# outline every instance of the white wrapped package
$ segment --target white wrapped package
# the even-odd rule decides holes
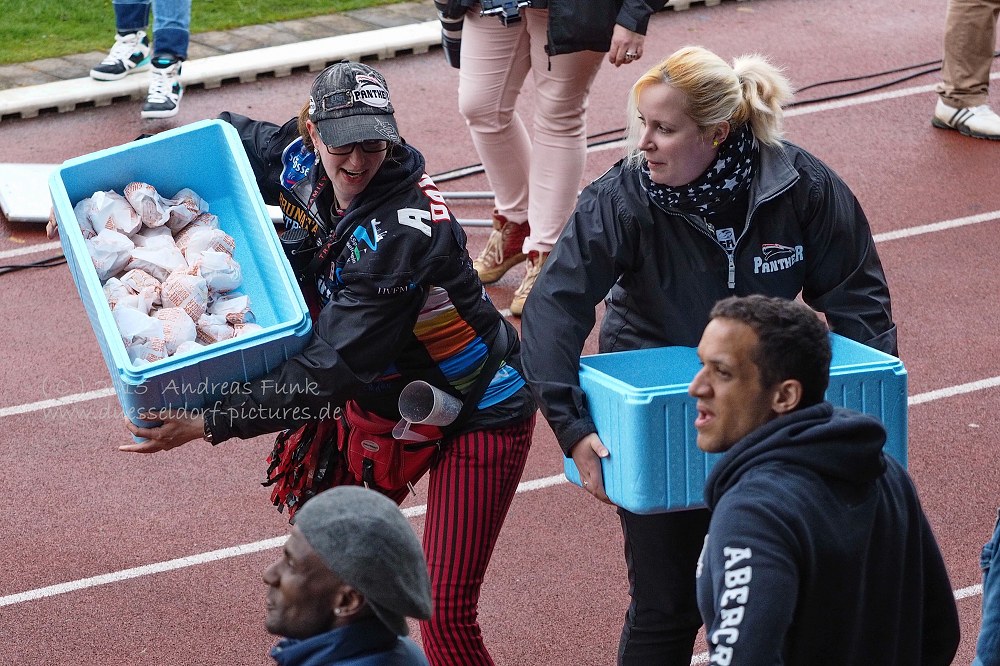
[[[151,291],[154,295],[153,305],[160,305],[161,282],[147,272],[137,268],[133,268],[120,277],[120,282],[134,294],[137,294],[145,290]]]
[[[200,317],[197,322],[197,340],[204,344],[210,344],[235,337],[235,330],[233,326],[228,323],[223,315],[217,315],[205,314]]]
[[[174,355],[181,355],[202,349],[205,346],[195,341],[191,341],[189,342],[185,342],[179,345],[176,350]]]
[[[250,301],[249,296],[237,293],[223,293],[212,296],[208,308],[208,314],[223,315],[229,323],[235,325],[253,321],[253,314],[250,309]]]
[[[205,279],[210,291],[215,292],[228,292],[240,286],[242,279],[242,270],[238,263],[229,254],[208,250],[199,254],[191,268]]]
[[[113,309],[124,308],[133,309],[147,315],[151,312],[154,300],[158,300],[158,292],[148,287],[142,289],[137,293],[130,292],[126,295],[120,298]]]
[[[202,212],[191,221],[191,225],[198,227],[205,227],[213,229],[218,229],[220,225],[219,224],[218,217],[213,214],[206,212]]]
[[[142,223],[146,227],[152,228],[161,227],[167,223],[170,213],[169,208],[152,185],[142,182],[131,182],[124,187],[124,198],[138,213]]]
[[[209,206],[199,195],[189,188],[183,188],[176,193],[173,198],[165,201],[169,207],[169,216],[166,226],[176,233],[189,224],[201,213],[209,211]]]
[[[127,236],[131,236],[139,230],[142,224],[140,217],[134,208],[127,202],[123,196],[113,191],[94,192],[92,199],[92,211],[90,215],[90,220],[95,231],[99,232],[102,228],[115,230]]]
[[[104,293],[110,307],[113,311],[120,300],[133,294],[118,278],[112,277],[105,282],[103,286]]]
[[[173,237],[169,228],[165,226],[152,228],[143,227],[139,232],[132,236],[133,241],[137,247],[147,247],[161,245],[172,247],[176,245]]]
[[[255,323],[248,322],[246,323],[238,324],[234,325],[235,338],[236,337],[244,336],[264,329],[263,327]]]
[[[182,250],[189,264],[193,265],[197,255],[208,250],[225,253],[232,257],[235,250],[235,242],[233,238],[220,229],[214,229],[197,225],[190,225],[177,234],[175,241],[178,248]]]
[[[92,198],[86,198],[78,202],[74,208],[74,212],[81,230],[84,239],[93,238],[96,234],[90,219],[91,212],[93,211],[93,202]]]
[[[135,247],[132,241],[120,232],[102,227],[94,237],[85,241],[100,280],[103,283],[124,268],[131,258],[131,254]]]
[[[181,251],[174,246],[160,245],[137,247],[131,253],[131,259],[128,264],[128,269],[141,269],[163,283],[172,272],[188,269],[188,265]]]
[[[175,307],[158,309],[153,316],[162,323],[167,353],[170,355],[175,354],[182,344],[195,341],[197,334],[195,323],[183,309]]]
[[[180,307],[190,316],[192,320],[197,322],[207,309],[208,299],[208,285],[202,276],[181,272],[170,274],[162,285],[161,298],[164,307]]]
[[[153,362],[167,357],[162,323],[156,319],[131,308],[118,307],[113,314],[127,352],[133,363],[138,361]]]

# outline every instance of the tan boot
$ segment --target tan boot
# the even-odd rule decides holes
[[[483,283],[490,284],[497,281],[512,267],[524,261],[526,255],[522,251],[523,240],[530,234],[529,224],[525,222],[519,224],[508,221],[506,217],[494,212],[492,216],[493,230],[484,249],[474,261],[474,267]]]
[[[532,251],[528,253],[527,260],[526,273],[519,287],[515,290],[512,302],[510,308],[512,315],[521,316],[525,302],[538,277],[549,254],[548,252],[542,252]]]

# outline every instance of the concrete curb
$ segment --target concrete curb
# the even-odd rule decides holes
[[[280,77],[289,75],[297,70],[319,71],[328,65],[343,59],[358,60],[375,58],[380,60],[411,53],[424,53],[440,43],[440,24],[435,20],[302,42],[189,60],[184,64],[181,80],[184,85],[216,88],[228,81],[249,82],[264,74]],[[79,106],[106,106],[119,99],[144,99],[148,89],[148,73],[140,73],[118,81],[100,82],[87,77],[0,90],[0,120],[9,117],[33,118],[43,111],[54,110],[61,112],[73,111]]]
[[[411,53],[423,53],[440,44],[440,26],[432,0],[412,0],[407,2],[302,19],[192,35],[190,58],[184,65],[181,80],[188,87],[216,88],[229,81],[252,82],[260,75],[287,76],[296,71],[317,71],[338,60],[385,59]],[[89,68],[105,54],[94,52],[0,67],[0,121],[6,118],[34,118],[44,111],[70,112],[78,108],[107,106],[117,100],[142,100],[148,91],[148,74],[142,73],[115,82],[97,82],[86,76]],[[686,10],[693,4],[718,5],[723,0],[668,0],[663,9]]]

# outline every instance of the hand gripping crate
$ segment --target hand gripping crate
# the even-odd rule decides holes
[[[701,367],[694,347],[666,347],[586,356],[581,358],[580,379],[598,434],[611,453],[602,463],[605,489],[612,502],[634,513],[647,514],[704,506],[703,490],[709,471],[721,455],[702,452],[696,445],[696,400],[686,393],[690,382]],[[883,423],[888,433],[884,451],[905,466],[907,461],[907,374],[900,359],[835,334],[831,334],[832,350],[831,375],[826,397],[832,404],[872,415]],[[564,459],[564,471],[568,480],[580,486],[579,474],[571,458]]]
[[[303,349],[313,327],[305,303],[282,249],[235,128],[219,120],[205,120],[69,160],[53,171],[48,182],[63,250],[125,415],[139,425],[138,413],[156,408],[197,409],[271,370]],[[170,357],[138,367],[130,361],[72,208],[76,203],[98,191],[114,190],[121,194],[126,184],[136,181],[152,184],[162,196],[170,197],[187,186],[208,202],[210,212],[218,217],[221,228],[236,241],[235,259],[242,268],[242,283],[238,291],[249,296],[252,310],[262,330],[213,344],[184,355]]]

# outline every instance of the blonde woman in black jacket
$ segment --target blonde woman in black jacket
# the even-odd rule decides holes
[[[896,330],[891,317],[889,291],[866,217],[848,186],[827,166],[804,150],[781,140],[782,104],[790,97],[788,81],[759,55],[737,58],[731,65],[705,49],[687,46],[646,72],[633,87],[628,104],[629,150],[626,158],[585,189],[527,304],[522,328],[524,369],[528,381],[566,456],[572,457],[590,494],[606,502],[599,458],[609,455],[597,434],[578,381],[579,355],[595,321],[595,305],[607,297],[599,351],[608,352],[671,345],[696,346],[713,304],[724,297],[757,293],[793,299],[801,292],[806,303],[824,313],[833,331],[888,353],[896,354]],[[708,524],[707,509],[639,516],[620,508],[632,600],[621,635],[619,663],[688,665],[701,621],[695,601],[694,568]]]

